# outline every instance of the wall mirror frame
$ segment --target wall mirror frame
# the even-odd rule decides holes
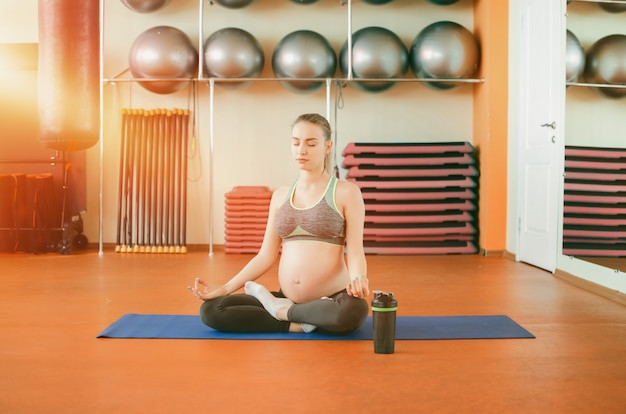
[[[562,255],[601,266],[619,272],[626,272],[626,115],[626,81],[621,74],[611,73],[611,67],[623,66],[626,56],[626,2],[567,0],[567,27],[566,60],[567,70],[565,116],[565,164],[563,206],[563,232]],[[605,85],[607,75],[614,85]]]

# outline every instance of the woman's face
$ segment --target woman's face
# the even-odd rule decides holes
[[[297,122],[292,129],[292,154],[298,165],[301,170],[316,171],[322,171],[324,168],[324,162],[325,156],[329,153],[332,142],[325,139],[322,128],[318,125],[306,122]]]

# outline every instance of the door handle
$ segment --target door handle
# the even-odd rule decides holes
[[[553,129],[556,129],[556,124],[554,121],[551,123],[545,123],[540,126],[544,127],[549,127]]]

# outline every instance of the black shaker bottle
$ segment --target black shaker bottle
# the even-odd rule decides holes
[[[394,298],[393,293],[375,290],[372,302],[374,347],[375,353],[386,354],[390,354],[394,353],[395,338],[396,330],[396,322],[397,300]]]

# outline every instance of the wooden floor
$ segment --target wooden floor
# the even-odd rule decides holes
[[[410,257],[398,256],[367,256],[372,288],[394,291],[399,301],[399,315],[473,315],[506,314],[536,335],[536,339],[417,341],[397,341],[395,355],[375,355],[370,341],[249,341],[96,339],[96,335],[125,313],[196,314],[199,303],[186,290],[186,285],[199,275],[220,283],[250,258],[246,255],[226,255],[218,251],[212,258],[204,251],[178,255],[141,254],[86,251],[67,255],[0,254],[0,413],[414,413],[626,413],[626,308],[622,305],[580,289],[541,270],[502,257],[464,256]],[[264,275],[263,282],[275,288],[274,278]]]

